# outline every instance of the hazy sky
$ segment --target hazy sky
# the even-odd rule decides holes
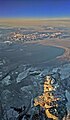
[[[42,17],[42,18],[49,17],[70,17],[70,0],[0,0],[0,17],[30,17],[28,18],[33,17],[39,17],[37,18]]]

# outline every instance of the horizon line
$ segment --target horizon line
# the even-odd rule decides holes
[[[45,18],[39,17],[0,17],[0,20],[16,20],[14,19],[21,20],[70,20],[70,17],[43,17]]]

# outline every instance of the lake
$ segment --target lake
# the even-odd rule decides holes
[[[10,45],[6,45],[5,43],[4,47],[3,45],[0,51],[0,58],[4,59],[5,57],[9,62],[11,64],[15,63],[19,63],[23,62],[21,63],[26,64],[36,65],[40,63],[40,64],[51,60],[57,57],[58,56],[62,55],[64,53],[64,49],[55,47],[42,45],[38,44],[24,44],[18,43],[14,43]]]

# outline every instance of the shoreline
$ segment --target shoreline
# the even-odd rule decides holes
[[[69,63],[70,61],[70,47],[69,49],[70,44],[70,40],[56,39],[52,40],[48,39],[47,40],[43,40],[33,41],[28,41],[23,44],[38,44],[48,46],[60,48],[64,49],[64,53],[61,55],[60,55],[53,59],[49,61],[47,61],[43,63],[41,64],[43,65],[39,64],[38,65],[38,66],[43,68],[44,67],[48,66],[49,68],[49,66],[56,67],[60,65],[62,65],[66,63]],[[60,42],[60,46],[59,44]]]
[[[52,46],[64,49],[64,53],[61,55],[55,58],[57,59],[66,60],[70,61],[70,49],[67,47],[60,45],[54,44],[53,42],[53,45],[50,41],[50,43],[46,42],[48,43],[46,44],[45,40],[44,42],[39,42],[44,45]],[[46,41],[47,41],[47,40],[46,39]]]

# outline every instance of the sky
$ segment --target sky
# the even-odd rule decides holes
[[[21,18],[54,18],[61,17],[59,18],[65,17],[63,18],[70,17],[70,0],[0,0],[0,18],[5,18],[3,17],[8,18],[12,18],[10,17],[14,18],[18,18],[16,17]]]

